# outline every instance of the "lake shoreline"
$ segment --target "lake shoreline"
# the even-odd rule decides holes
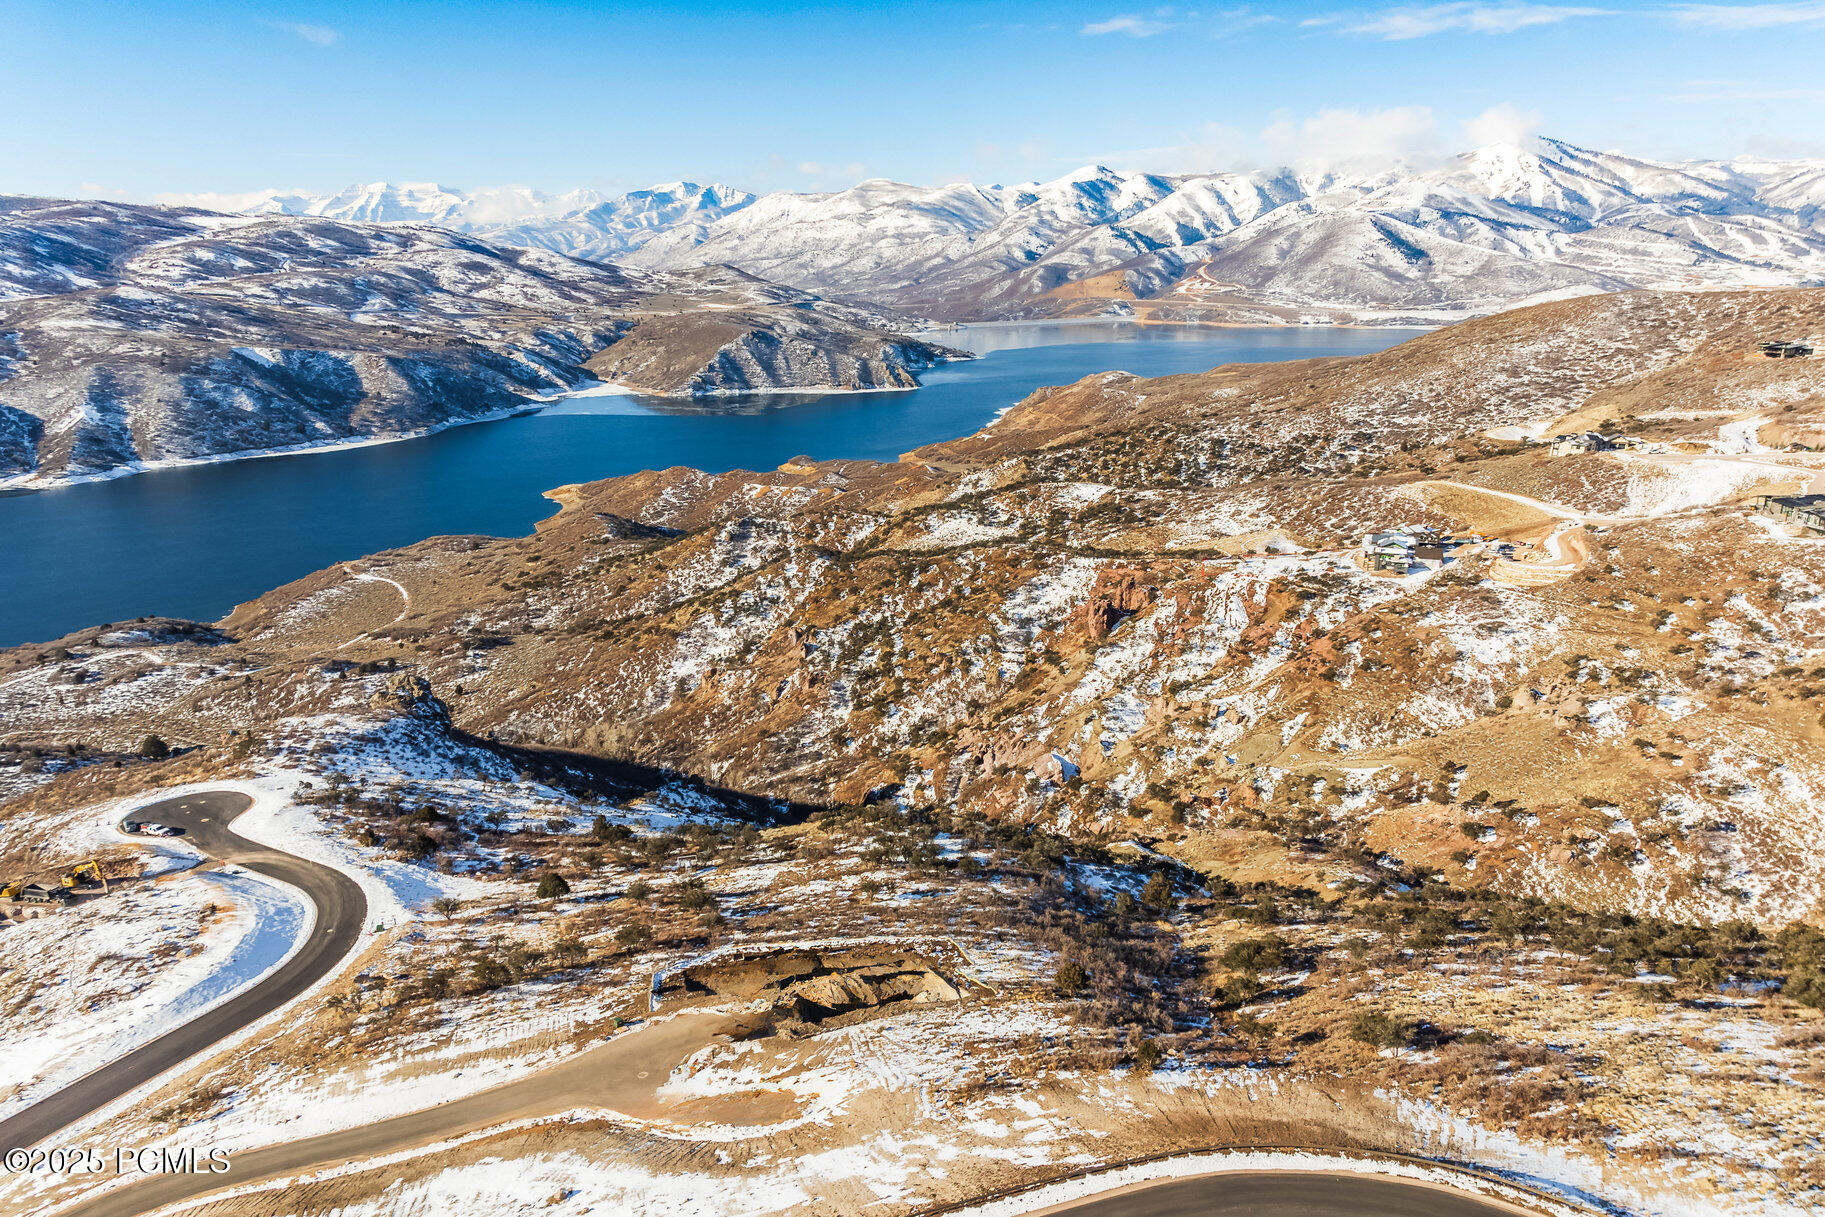
[[[549,489],[682,465],[713,476],[737,469],[770,469],[799,456],[893,462],[906,452],[976,432],[1036,390],[1120,367],[1138,376],[1174,375],[1228,363],[1362,355],[1385,348],[1416,332],[1277,327],[1158,328],[1076,322],[999,325],[953,333],[979,357],[924,369],[918,391],[775,395],[671,401],[602,383],[518,403],[490,418],[465,419],[410,439],[364,437],[308,450],[196,462],[78,484],[0,493],[0,569],[16,577],[0,579],[0,647],[53,638],[96,623],[154,615],[212,622],[241,603],[319,569],[438,536],[527,536],[554,511]]]
[[[167,470],[282,457],[328,453],[421,439],[455,428],[540,413],[561,402],[597,396],[632,396],[682,402],[801,395],[813,400],[835,395],[914,392],[923,385],[858,388],[821,386],[800,387],[776,386],[739,390],[718,390],[687,394],[668,394],[616,384],[599,383],[545,397],[526,398],[524,403],[406,431],[386,432],[259,449],[248,449],[196,457],[130,462],[102,471],[41,477],[31,473],[0,478],[0,499],[71,488]],[[957,360],[932,365],[944,366]]]

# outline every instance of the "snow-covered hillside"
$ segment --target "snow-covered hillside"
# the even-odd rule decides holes
[[[838,305],[725,268],[653,273],[493,242],[423,224],[389,226],[308,216],[233,216],[176,208],[0,197],[0,486],[39,486],[149,467],[397,437],[528,408],[553,394],[606,379],[624,390],[689,395],[783,388],[911,387],[918,370],[952,354],[895,331],[878,312]]]
[[[1546,296],[1618,289],[1825,283],[1825,161],[1661,162],[1540,140],[1481,148],[1440,167],[1349,176],[1281,169],[1163,177],[1088,166],[1054,180],[1009,187],[959,183],[920,188],[875,178],[837,193],[751,195],[726,187],[678,183],[562,210],[564,197],[499,191],[471,196],[427,186],[365,186],[322,200],[271,195],[257,207],[369,220],[413,219],[484,233],[492,240],[665,270],[721,262],[806,290],[852,296],[953,319],[1127,310],[1140,300],[1187,320],[1257,304],[1295,321],[1303,310],[1340,310],[1351,319],[1452,318]]]

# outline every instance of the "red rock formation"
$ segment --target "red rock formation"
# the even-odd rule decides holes
[[[1106,637],[1123,619],[1152,604],[1158,596],[1158,588],[1142,582],[1142,573],[1134,570],[1106,570],[1099,572],[1081,612],[1082,623],[1092,638]]]

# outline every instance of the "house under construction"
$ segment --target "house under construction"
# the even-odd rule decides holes
[[[1420,525],[1403,525],[1396,529],[1368,534],[1362,543],[1366,564],[1371,571],[1387,571],[1406,574],[1415,563],[1433,562],[1442,564],[1453,549],[1462,545],[1483,541],[1477,534],[1458,538],[1438,529]]]

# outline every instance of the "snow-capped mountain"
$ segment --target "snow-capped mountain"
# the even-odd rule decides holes
[[[1175,176],[1129,173],[1092,165],[1047,182],[997,187],[960,183],[924,188],[876,178],[834,193],[752,195],[731,187],[680,182],[606,199],[583,192],[551,196],[523,190],[465,193],[425,184],[359,186],[322,199],[272,195],[255,208],[370,222],[424,222],[480,234],[493,241],[665,271],[719,262],[804,290],[880,303],[948,319],[1128,312],[1171,318],[1443,320],[1548,296],[1634,287],[1750,286],[1825,282],[1825,161],[1659,162],[1541,140],[1480,148],[1439,167],[1350,176],[1285,169]]]
[[[522,221],[486,228],[489,238],[507,244],[522,245],[597,260],[607,260],[621,256],[660,235],[677,234],[687,240],[703,240],[712,224],[752,203],[756,196],[729,186],[676,182],[604,200],[556,217],[528,214]]]
[[[1343,312],[1356,319],[1443,318],[1491,310],[1541,296],[1626,288],[1825,282],[1825,164],[1809,162],[1659,163],[1542,140],[1529,147],[1502,145],[1480,149],[1433,170],[1349,177],[1282,170],[1167,177],[1088,167],[1048,183],[1011,188],[952,186],[924,189],[877,181],[825,196],[770,195],[698,232],[672,232],[627,255],[635,265],[661,268],[725,261],[782,282],[956,318],[1123,311],[1190,317],[1215,313],[1284,320]]]
[[[550,194],[518,186],[465,192],[430,183],[376,183],[352,185],[333,195],[313,196],[274,192],[243,208],[248,214],[309,216],[350,222],[424,224],[482,235],[507,243],[603,260],[636,248],[655,235],[675,231],[702,234],[707,225],[753,202],[754,195],[728,186],[675,182],[610,198],[589,188]]]
[[[542,217],[559,218],[601,204],[605,196],[586,188],[553,195],[517,186],[465,192],[430,183],[373,183],[352,185],[333,195],[315,196],[281,193],[268,194],[244,210],[251,214],[278,214],[308,216],[359,223],[421,223],[463,231],[474,231]]]

